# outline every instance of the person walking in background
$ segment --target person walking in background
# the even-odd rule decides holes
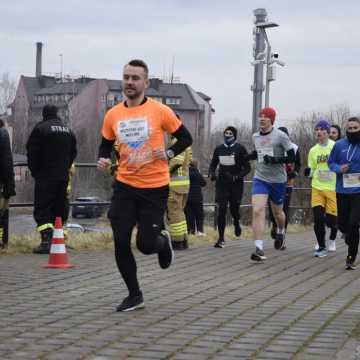
[[[332,124],[330,128],[330,133],[329,138],[335,142],[341,139],[341,127],[336,124]]]
[[[237,129],[231,126],[227,126],[224,131],[224,143],[216,147],[214,151],[209,170],[209,174],[211,181],[216,181],[215,202],[216,200],[218,214],[217,219],[219,237],[214,247],[219,248],[223,248],[225,244],[224,236],[226,224],[226,215],[228,203],[233,220],[234,230],[235,236],[241,237],[240,214],[239,210],[243,193],[244,177],[250,172],[251,168],[247,157],[248,153],[245,147],[237,142]],[[219,166],[218,175],[216,175],[216,170]]]
[[[187,202],[185,209],[185,212],[188,229],[188,234],[196,234],[199,236],[205,236],[203,224],[204,218],[203,200],[202,187],[206,186],[206,182],[204,178],[200,172],[198,168],[198,162],[195,158],[190,162],[189,171],[190,187]]]
[[[284,164],[293,164],[295,160],[295,153],[294,148],[289,138],[284,132],[274,128],[276,113],[274,109],[270,108],[263,108],[259,114],[259,131],[253,134],[253,141],[256,149],[247,157],[252,160],[257,160],[255,167],[255,171],[252,188],[252,207],[253,215],[252,220],[253,236],[255,244],[255,251],[251,255],[251,260],[260,262],[266,260],[263,248],[265,221],[265,212],[268,201],[270,198],[270,204],[277,226],[274,244],[275,249],[280,250],[285,248],[285,228],[286,220],[283,208],[283,204],[285,199],[287,175]]]
[[[9,219],[9,210],[8,205],[10,197],[14,196],[16,195],[15,188],[15,182],[13,164],[13,160],[11,148],[10,139],[8,132],[2,119],[0,119],[0,248],[7,248],[9,235],[8,231]]]
[[[169,232],[162,229],[164,216],[168,199],[170,178],[169,173],[168,161],[181,153],[192,144],[192,137],[186,128],[168,106],[145,96],[145,89],[149,86],[148,67],[144,61],[136,59],[127,63],[123,69],[123,85],[125,100],[111,108],[105,115],[102,130],[102,139],[99,150],[98,169],[108,172],[111,165],[111,153],[116,140],[119,159],[113,187],[113,193],[108,214],[113,232],[116,264],[121,275],[128,289],[129,295],[116,307],[116,311],[129,311],[144,307],[144,300],[137,276],[137,265],[131,247],[131,240],[133,228],[137,225],[136,243],[139,250],[146,255],[157,254],[160,267],[165,270],[172,264],[174,255]],[[173,135],[177,140],[169,149],[165,149],[165,133]]]
[[[37,229],[40,233],[41,237],[41,242],[39,246],[33,249],[33,252],[39,254],[45,254],[49,253],[52,239],[55,217],[60,216],[63,222],[66,220],[66,212],[67,190],[69,179],[70,168],[77,154],[76,143],[76,139],[70,128],[57,116],[58,108],[53,105],[44,105],[42,112],[43,119],[35,126],[30,135],[26,146],[27,150],[28,166],[35,181],[34,206],[34,218],[37,224]]]
[[[336,192],[335,194],[336,177],[334,172],[329,169],[328,162],[330,154],[335,142],[329,139],[330,129],[330,125],[326,119],[320,119],[315,126],[315,136],[317,140],[317,144],[310,149],[308,156],[308,166],[304,171],[305,176],[311,177],[311,206],[313,211],[314,223],[314,231],[316,236],[317,242],[316,250],[314,254],[315,257],[323,257],[327,256],[326,238],[326,226],[330,228],[330,234],[328,251],[336,251],[337,219]]]
[[[345,241],[348,246],[348,254],[346,260],[346,269],[351,270],[357,269],[355,263],[358,252],[359,240],[360,208],[360,119],[357,117],[352,117],[347,120],[346,129],[346,137],[336,142],[332,149],[328,162],[329,168],[336,173],[337,180],[336,183],[336,192],[338,216],[338,224],[339,228],[345,235]]]
[[[189,174],[189,167],[192,157],[192,151],[190,146],[181,153],[169,160],[170,183],[169,190],[169,194],[167,206],[167,212],[170,236],[171,236],[172,246],[174,250],[185,250],[188,248],[187,225],[186,219],[184,211],[186,204],[190,185]],[[169,145],[173,145],[178,141],[173,136]]]
[[[292,164],[285,164],[285,167],[287,175],[287,180],[285,198],[283,206],[283,210],[286,218],[285,229],[285,233],[288,225],[289,217],[289,208],[291,200],[292,193],[294,186],[297,175],[298,177],[301,166],[300,152],[298,150],[298,146],[292,142],[292,145],[295,152],[295,162]],[[268,201],[269,209],[269,217],[272,225],[271,230],[271,236],[274,240],[276,239],[277,227],[275,219],[269,202]],[[288,129],[285,127],[279,127],[278,129],[283,132],[289,136]]]

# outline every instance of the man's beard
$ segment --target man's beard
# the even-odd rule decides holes
[[[139,92],[132,88],[130,88],[130,90],[134,90],[129,94],[128,95],[126,91],[125,90],[125,94],[127,98],[133,100],[139,98],[142,94],[142,92]]]

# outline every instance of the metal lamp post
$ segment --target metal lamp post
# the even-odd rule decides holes
[[[267,21],[267,14],[266,9],[260,8],[254,10],[255,19],[254,22],[255,25],[253,30],[254,38],[253,56],[255,60],[251,63],[254,67],[254,82],[250,89],[253,91],[253,103],[252,126],[252,131],[255,132],[257,128],[257,120],[258,114],[262,106],[262,94],[265,87],[265,106],[269,106],[270,81],[275,80],[275,68],[273,64],[276,63],[279,65],[284,66],[285,64],[278,59],[278,55],[272,53],[271,46],[266,33],[266,29],[280,26],[276,23]],[[266,63],[266,85],[264,88],[263,79],[263,67]]]

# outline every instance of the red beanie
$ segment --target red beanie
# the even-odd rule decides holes
[[[264,116],[271,119],[272,124],[273,124],[275,120],[276,114],[275,110],[273,108],[267,107],[265,108],[264,108],[260,111],[259,116],[263,115]]]

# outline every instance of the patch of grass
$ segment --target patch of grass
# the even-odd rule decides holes
[[[81,233],[68,231],[70,232],[66,241],[67,245],[76,250],[104,250],[113,248],[113,240],[111,232],[87,232]],[[11,255],[23,253],[32,253],[32,249],[40,243],[40,238],[39,234],[34,233],[29,235],[17,235],[10,236],[9,245],[8,249],[4,250],[0,250],[0,255]],[[211,227],[205,225],[205,230],[206,236],[189,235],[189,242],[190,246],[197,246],[213,244],[217,241],[218,237],[217,229],[215,230]],[[242,227],[242,234],[240,240],[234,235],[233,228],[232,226],[227,226],[225,233],[225,241],[247,241],[252,239],[252,231],[251,227],[245,226]],[[288,234],[305,232],[311,228],[300,225],[289,225]],[[269,239],[269,229],[266,234]],[[133,238],[133,242],[134,244],[135,233],[134,231]]]
[[[351,337],[355,338],[356,340],[360,341],[360,322],[358,322],[356,326],[351,333]]]

